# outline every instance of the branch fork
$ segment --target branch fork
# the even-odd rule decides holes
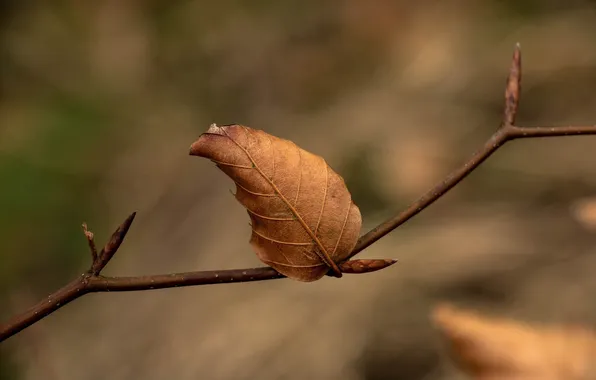
[[[93,234],[84,223],[83,231],[88,243],[92,259],[92,264],[89,270],[23,313],[0,325],[0,343],[45,317],[70,302],[88,293],[95,292],[134,291],[189,286],[258,281],[277,279],[285,277],[270,267],[229,270],[204,271],[133,277],[102,277],[101,272],[119,249],[137,213],[132,213],[116,230],[101,251],[97,252]],[[583,135],[596,135],[596,125],[586,126],[522,127],[514,125],[519,104],[521,85],[521,53],[519,44],[515,47],[506,85],[503,119],[499,128],[471,158],[423,195],[402,212],[382,223],[361,237],[347,259],[337,264],[341,272],[355,274],[373,272],[393,265],[397,260],[362,259],[348,260],[418,214],[454,187],[496,151],[507,142],[515,139]]]
[[[94,241],[94,236],[92,232],[88,231],[86,224],[83,225],[84,232],[89,244],[93,260],[92,265],[89,271],[93,276],[98,276],[112,258],[119,248],[125,237],[137,213],[133,212],[118,228],[112,235],[108,242],[98,255],[97,253]]]

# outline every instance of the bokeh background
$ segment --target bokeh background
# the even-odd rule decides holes
[[[0,317],[4,320],[34,303],[88,268],[90,258],[80,225],[87,220],[100,245],[131,211],[139,211],[128,238],[104,274],[133,275],[260,266],[249,246],[248,216],[228,191],[234,184],[207,160],[188,156],[188,147],[211,124],[241,123],[294,141],[300,146],[324,157],[344,178],[363,214],[365,231],[406,206],[468,157],[498,127],[502,112],[504,84],[514,43],[521,42],[524,60],[523,95],[517,122],[524,125],[596,124],[596,2],[587,0],[335,1],[165,1],[117,0],[95,1],[1,1],[0,13]],[[526,321],[596,325],[596,254],[596,136],[519,141],[507,145],[447,196],[359,256],[399,258],[398,265],[374,274],[323,279],[310,285],[287,280],[142,292],[87,295],[0,345],[0,379],[404,379],[463,379],[449,361],[428,317],[434,305],[443,301]]]

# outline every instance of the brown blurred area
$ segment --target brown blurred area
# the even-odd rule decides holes
[[[460,164],[500,125],[505,80],[515,42],[522,43],[524,73],[519,125],[596,124],[596,2],[587,0],[335,1],[151,1],[129,0],[86,1],[4,1],[0,3],[0,308],[2,321],[29,306],[86,269],[90,259],[80,224],[86,220],[100,244],[132,210],[139,213],[126,241],[104,274],[133,275],[260,266],[248,243],[250,232],[247,214],[228,192],[234,184],[208,161],[188,156],[188,147],[212,123],[241,123],[295,141],[300,147],[323,156],[345,179],[363,215],[365,231],[397,212]],[[307,284],[287,280],[129,293],[87,295],[0,345],[0,379],[402,379],[450,380],[464,378],[449,362],[429,321],[430,310],[441,300],[528,321],[596,326],[596,159],[596,136],[519,141],[506,146],[449,194],[412,221],[362,253],[361,257],[398,258],[399,264],[375,274],[329,278]]]

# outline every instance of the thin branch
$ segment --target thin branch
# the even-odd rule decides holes
[[[351,253],[350,257],[354,256],[418,214],[454,187],[504,144],[510,137],[508,128],[501,128],[486,142],[484,146],[473,155],[467,162],[450,174],[442,181],[413,203],[406,209],[396,216],[385,221],[361,237]],[[596,125],[593,132],[596,134]]]
[[[93,275],[97,276],[99,274],[112,258],[120,246],[124,239],[136,215],[136,212],[133,212],[118,228],[112,235],[110,239],[94,261],[90,270]]]
[[[503,121],[503,125],[514,125],[519,103],[521,88],[521,55],[520,44],[518,43],[515,48],[509,73],[506,84],[505,95],[505,103]]]
[[[94,240],[94,234],[88,228],[87,224],[83,222],[82,226],[86,239],[87,239],[91,254],[92,258],[92,262],[96,261],[98,257],[98,255],[96,247]]]
[[[88,285],[88,274],[83,274],[68,284],[19,315],[10,320],[6,323],[0,326],[0,342],[14,335],[33,324],[44,318],[65,305],[89,292]]]
[[[74,300],[88,293],[99,292],[137,291],[201,285],[260,281],[285,278],[271,267],[265,267],[231,270],[203,271],[132,277],[111,277],[101,276],[100,273],[114,255],[122,243],[137,213],[132,213],[117,229],[99,255],[96,253],[90,269],[66,285],[26,311],[0,326],[0,342],[14,335]],[[361,259],[359,260],[348,260],[338,264],[342,273],[368,273],[380,270],[394,264],[397,260],[379,259]],[[90,245],[93,240],[93,233],[84,226],[83,228]]]
[[[123,240],[134,218],[133,213],[115,232],[109,242],[99,255],[95,254],[91,269],[25,312],[0,326],[0,342],[12,336],[73,300],[85,294],[93,292],[134,291],[201,285],[258,281],[285,278],[270,267],[231,270],[207,271],[133,277],[104,277],[99,274],[116,252]],[[505,105],[501,126],[471,158],[402,212],[379,225],[361,237],[348,258],[351,258],[418,214],[454,187],[507,142],[515,139],[583,135],[596,135],[596,126],[532,127],[513,126],[518,108],[521,83],[521,52],[518,44],[514,52],[505,92]],[[348,260],[338,264],[342,273],[365,273],[385,268],[395,263],[395,260]]]
[[[510,140],[524,138],[556,137],[566,136],[589,135],[595,135],[596,124],[591,126],[563,126],[541,127],[528,127],[508,126],[508,136]]]

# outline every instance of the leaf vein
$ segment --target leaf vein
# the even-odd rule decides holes
[[[274,245],[276,249],[286,260],[290,265],[294,266],[294,264],[285,253],[281,250],[277,244]]]
[[[286,242],[278,240],[272,238],[262,234],[253,229],[253,233],[254,233],[262,238],[272,242],[286,245],[303,246],[307,246],[312,244],[312,242]]]
[[[302,157],[300,148],[294,143],[292,141],[292,143],[296,148],[298,152],[299,158],[298,166],[299,170],[299,176],[298,183],[295,200],[294,203],[294,207],[297,207],[298,203],[299,195],[301,187],[302,177]]]
[[[276,169],[275,160],[275,153],[272,140],[271,139],[271,135],[267,135],[270,146],[271,153],[272,159],[272,171],[271,178],[273,181],[275,174],[275,167]]]
[[[259,214],[252,210],[248,208],[245,209],[251,214],[259,218],[267,220],[278,221],[294,221],[295,219],[291,217],[289,218],[279,218],[266,216]]]
[[[267,197],[275,197],[278,196],[274,193],[260,193],[252,191],[239,184],[238,182],[234,180],[235,184],[244,191],[248,193],[256,196]]]
[[[290,264],[290,265],[283,263],[278,262],[270,260],[264,260],[265,263],[270,264],[275,264],[280,266],[284,266],[294,268],[314,268],[319,267],[325,265],[324,263],[317,264],[311,265],[298,265]]]
[[[223,162],[215,160],[212,159],[211,161],[218,165],[232,167],[246,169],[253,169],[253,167],[251,166],[247,166],[236,164]]]
[[[352,201],[350,197],[350,199],[348,207],[347,206],[348,211],[344,220],[344,222],[338,238],[335,245],[333,252],[333,254],[336,252],[337,248],[345,230],[345,227],[350,213],[352,209]]]
[[[325,188],[324,192],[324,196],[317,223],[314,233],[317,234],[323,214],[324,209],[327,198],[328,188],[328,180],[329,168],[325,160],[323,158],[323,163],[325,167],[325,183],[324,188]]]

